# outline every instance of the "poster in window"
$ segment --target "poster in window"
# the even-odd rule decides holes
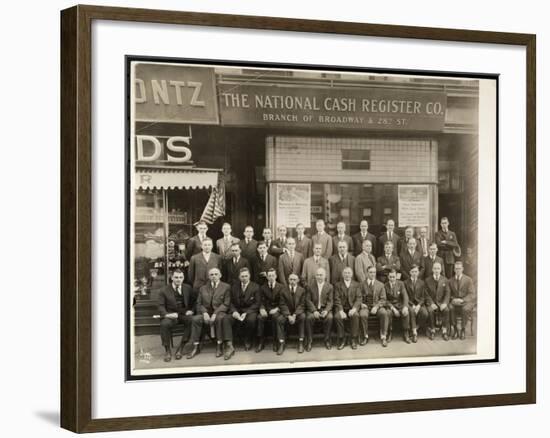
[[[311,202],[311,184],[286,184],[279,183],[277,186],[277,224],[289,227],[294,227],[298,223],[308,224],[310,222]]]
[[[416,227],[425,226],[429,226],[429,185],[398,185],[398,217],[399,227],[412,226]]]

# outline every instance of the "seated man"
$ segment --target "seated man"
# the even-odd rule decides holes
[[[258,318],[258,334],[259,340],[256,352],[262,351],[264,347],[264,338],[265,325],[269,320],[272,326],[273,344],[273,351],[277,351],[278,347],[277,338],[277,322],[279,317],[281,316],[280,305],[281,296],[284,286],[276,281],[277,277],[276,270],[272,268],[267,271],[267,282],[260,287],[261,294],[260,307]]]
[[[398,274],[401,268],[400,261],[399,257],[394,253],[394,245],[391,241],[387,241],[384,246],[384,254],[377,259],[376,269],[378,273],[378,279],[384,284],[387,280],[387,276],[390,271],[395,270]]]
[[[351,268],[347,267],[342,271],[343,280],[336,284],[334,294],[334,317],[336,324],[338,343],[338,350],[345,348],[346,342],[344,322],[350,320],[350,331],[351,337],[350,341],[352,350],[357,348],[359,333],[360,314],[362,301],[362,297],[360,284],[353,280],[353,272]],[[365,241],[370,243],[368,240]]]
[[[432,341],[435,335],[436,319],[441,319],[442,336],[445,341],[449,340],[447,329],[449,322],[449,309],[448,305],[450,300],[449,280],[441,275],[442,266],[439,262],[435,262],[432,267],[433,275],[425,280],[426,297],[429,320],[429,337]]]
[[[333,318],[332,307],[333,309],[333,286],[326,281],[326,272],[324,268],[318,268],[316,275],[316,281],[307,289],[306,300],[306,307],[307,311],[306,318],[306,351],[311,351],[313,338],[314,327],[316,322],[321,322],[323,326],[325,348],[329,350],[332,348],[331,341],[331,333]]]
[[[363,303],[363,309],[360,313],[366,312],[377,316],[379,320],[380,330],[380,337],[382,346],[387,348],[387,336],[389,320],[385,307],[386,303],[386,294],[384,284],[377,280],[376,279],[376,273],[377,271],[375,267],[369,267],[367,271],[367,280],[361,284]],[[368,321],[361,317],[361,320],[366,339],[368,342],[368,336],[367,332],[368,326]]]
[[[179,268],[173,271],[171,283],[163,288],[159,293],[158,298],[158,309],[161,317],[160,326],[160,332],[162,344],[165,349],[164,361],[167,362],[171,361],[171,339],[172,329],[178,324],[183,324],[185,332],[176,351],[175,357],[178,361],[182,356],[182,352],[190,332],[195,305],[196,297],[189,285],[183,283],[184,279],[184,274]]]
[[[251,281],[251,274],[249,269],[245,267],[240,269],[239,277],[239,281],[233,285],[232,289],[231,298],[230,312],[233,318],[232,323],[235,327],[238,333],[242,333],[244,342],[244,351],[250,350],[255,336],[257,332],[257,320],[260,304],[260,290],[259,285]]]
[[[277,323],[277,338],[279,341],[279,347],[277,351],[277,355],[283,354],[285,348],[286,332],[286,326],[288,325],[297,327],[299,339],[298,342],[298,353],[304,353],[305,321],[306,317],[305,310],[306,291],[302,287],[298,286],[299,278],[297,274],[291,274],[288,279],[288,287],[284,288],[281,294],[280,305],[280,310],[281,314]]]
[[[231,300],[231,289],[228,284],[220,281],[221,277],[221,271],[217,268],[211,268],[209,271],[209,281],[200,288],[197,300],[197,314],[193,318],[191,340],[193,344],[193,350],[186,356],[189,360],[199,353],[200,349],[199,345],[203,328],[207,329],[210,333],[214,332],[214,336],[216,339],[216,357],[221,357],[223,354],[225,360],[230,359],[234,353],[231,315],[226,314],[230,310]]]
[[[419,266],[413,265],[409,271],[410,277],[405,283],[405,286],[409,300],[410,316],[412,335],[412,342],[416,344],[418,337],[417,328],[420,326],[424,327],[428,318],[428,312],[426,306],[425,289],[425,285],[423,281],[419,279],[420,273]]]
[[[406,343],[410,344],[409,330],[410,324],[410,314],[408,294],[402,281],[397,280],[397,274],[395,270],[391,270],[388,275],[388,283],[385,284],[386,298],[386,307],[389,320],[387,338],[388,342],[391,342],[393,329],[393,318],[401,318],[403,333],[403,338]]]
[[[469,276],[463,274],[464,268],[462,261],[456,261],[454,265],[455,275],[449,280],[450,294],[450,305],[449,303],[451,324],[452,338],[457,339],[459,335],[461,340],[465,340],[465,323],[472,317],[472,313],[475,303],[475,291],[473,281]]]

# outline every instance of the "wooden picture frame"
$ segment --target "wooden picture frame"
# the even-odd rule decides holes
[[[536,399],[536,128],[536,78],[535,73],[536,35],[494,32],[295,19],[89,6],[76,6],[61,12],[61,229],[63,237],[61,241],[61,426],[75,433],[265,421],[417,411],[535,403]],[[104,20],[288,31],[461,42],[471,42],[521,46],[526,48],[526,176],[526,311],[526,392],[517,393],[328,405],[133,417],[92,419],[92,258],[91,254],[92,242],[92,158],[91,154],[92,112],[91,72],[92,68],[92,24],[93,20]]]

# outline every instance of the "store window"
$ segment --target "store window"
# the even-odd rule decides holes
[[[370,170],[371,165],[370,150],[352,149],[342,149],[342,170]]]

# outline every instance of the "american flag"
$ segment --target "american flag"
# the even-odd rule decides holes
[[[213,187],[208,201],[201,216],[201,221],[204,221],[209,224],[212,224],[218,217],[225,216],[226,203],[225,198],[225,183],[222,175],[220,173],[218,180],[217,186]]]

